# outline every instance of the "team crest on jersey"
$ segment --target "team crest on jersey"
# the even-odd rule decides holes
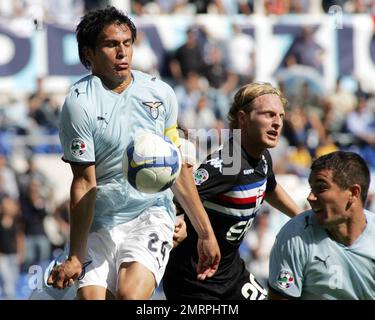
[[[195,185],[199,186],[200,185],[207,180],[208,180],[209,176],[208,171],[202,168],[195,171],[194,176]]]
[[[291,287],[295,282],[294,277],[292,272],[288,270],[282,269],[279,274],[277,280],[277,285],[282,289],[287,289]]]
[[[84,141],[78,138],[76,138],[71,141],[71,143],[70,150],[72,155],[76,157],[79,157],[83,155],[86,151],[86,145]]]
[[[163,102],[159,101],[154,101],[156,102],[142,102],[142,104],[148,107],[149,107],[150,115],[151,113],[152,118],[156,120],[158,118],[159,114],[159,108],[162,104],[163,106]]]

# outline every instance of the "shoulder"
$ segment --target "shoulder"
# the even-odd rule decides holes
[[[76,82],[71,86],[69,90],[69,94],[72,95],[75,93],[77,96],[77,91],[80,93],[86,93],[89,91],[89,87],[92,86],[95,81],[96,76],[95,78],[93,75],[87,75]]]
[[[367,220],[370,220],[371,222],[375,222],[375,213],[365,209],[364,212],[365,215]]]
[[[69,121],[74,118],[84,118],[88,117],[90,118],[94,116],[97,102],[103,98],[103,95],[100,88],[103,88],[100,79],[97,78],[91,75],[89,75],[81,79],[77,82],[71,86],[66,97],[64,104],[62,108],[62,119],[66,119],[67,116]]]
[[[88,100],[90,95],[98,89],[97,87],[101,85],[100,81],[101,80],[97,81],[96,77],[92,76],[93,75],[89,75],[81,79],[72,85],[69,90],[65,101],[67,103],[65,104],[81,105],[85,102],[84,101]]]
[[[156,88],[162,92],[164,91],[169,93],[170,92],[174,92],[171,86],[156,76],[152,75],[136,70],[132,70],[132,72],[135,82],[139,84],[140,85],[153,88]]]
[[[226,152],[228,148],[229,147],[227,143],[224,143],[217,148],[208,155],[204,163],[208,164],[214,167],[219,169],[220,172],[222,172],[223,166],[227,166],[228,161],[223,161],[228,153],[229,152]]]
[[[375,233],[375,213],[372,212],[368,210],[364,210],[364,213],[366,217],[367,222],[369,226],[373,233]]]
[[[277,243],[302,243],[306,240],[311,237],[314,231],[314,227],[316,222],[314,220],[314,213],[312,210],[310,210],[303,212],[291,219],[282,227],[277,236]]]
[[[210,174],[215,172],[215,176],[220,175],[225,183],[233,183],[237,180],[239,175],[242,171],[242,166],[241,155],[241,149],[236,150],[233,146],[233,142],[229,139],[208,155],[205,161],[201,164],[201,168],[204,168],[208,170]]]

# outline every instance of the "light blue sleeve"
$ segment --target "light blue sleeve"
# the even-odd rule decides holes
[[[69,95],[66,99],[60,114],[59,129],[59,134],[63,152],[63,160],[70,163],[76,164],[95,163],[94,137],[93,132],[94,124],[92,118],[93,118],[85,107],[81,105],[83,99],[77,100],[73,95]]]
[[[168,99],[169,103],[168,108],[168,113],[166,119],[165,128],[169,128],[177,124],[178,106],[177,98],[172,88],[168,85],[167,90]]]
[[[178,135],[177,126],[178,104],[176,95],[172,88],[168,85],[167,86],[167,91],[168,105],[166,118],[165,123],[165,130],[164,135],[168,137],[176,146],[180,146],[179,133]]]
[[[297,227],[299,221],[292,219],[282,228],[277,237],[271,252],[269,264],[269,285],[271,290],[275,291],[279,294],[293,299],[301,297],[304,278],[303,274],[304,266],[306,259],[306,250],[304,242]]]

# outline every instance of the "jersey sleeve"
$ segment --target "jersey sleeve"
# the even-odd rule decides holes
[[[86,164],[95,163],[95,157],[93,133],[93,125],[92,118],[86,109],[72,96],[68,96],[64,104],[60,114],[59,129],[59,134],[63,152],[63,161],[75,164]]]
[[[166,118],[164,135],[170,139],[173,143],[175,145],[178,147],[180,146],[179,133],[178,135],[177,125],[178,105],[177,98],[174,92],[171,87],[168,86],[167,91],[168,96],[167,99],[168,103],[167,110],[167,114]]]
[[[231,189],[237,180],[238,176],[233,174],[231,175],[227,174],[223,174],[223,160],[221,159],[220,152],[217,152],[210,156],[209,156],[207,160],[199,166],[199,167],[194,173],[194,178],[195,184],[198,190],[201,200],[206,200],[225,192]]]
[[[271,252],[269,264],[269,286],[270,290],[275,292],[280,295],[292,299],[300,298],[301,297],[304,278],[303,270],[306,259],[306,251],[305,244],[302,238],[299,234],[298,227],[298,221],[290,220],[281,230],[277,236]]]

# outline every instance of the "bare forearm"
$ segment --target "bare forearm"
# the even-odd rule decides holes
[[[185,167],[183,167],[180,175],[172,189],[178,201],[183,208],[186,213],[189,217],[200,239],[205,239],[207,238],[214,233],[211,224],[200,199],[193,178],[192,173],[192,169]]]
[[[93,220],[95,200],[96,196],[96,187],[94,186],[89,187],[85,186],[76,186],[72,185],[71,192],[71,200],[70,204],[71,208],[70,219],[70,223],[71,227],[70,232],[70,256],[75,256],[82,263],[84,258],[88,234],[90,228]]]

